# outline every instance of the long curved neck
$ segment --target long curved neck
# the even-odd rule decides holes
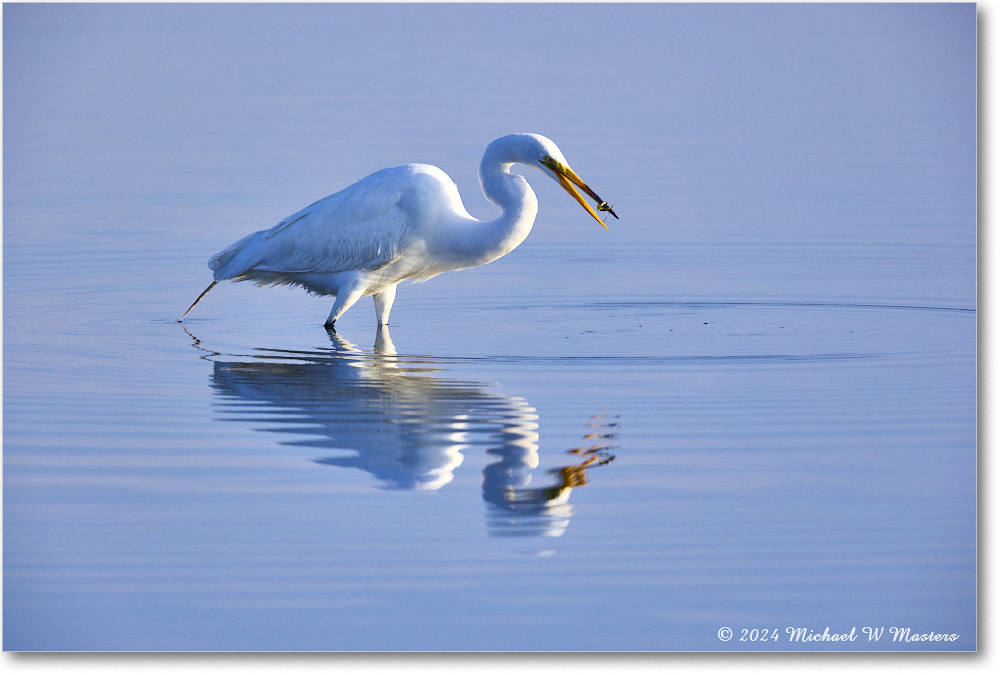
[[[480,165],[480,182],[486,198],[502,209],[500,216],[492,221],[477,221],[466,212],[456,191],[454,196],[457,201],[455,216],[437,223],[433,232],[426,234],[426,243],[433,252],[432,273],[476,266],[490,262],[510,252],[523,242],[530,232],[538,209],[537,198],[523,177],[509,172],[513,163],[510,158],[499,153],[490,145]]]
[[[501,216],[491,221],[483,222],[475,228],[478,232],[479,242],[483,247],[483,253],[488,256],[488,260],[492,260],[508,253],[522,243],[531,231],[538,209],[537,198],[525,179],[521,175],[512,174],[510,170],[513,164],[494,157],[488,152],[484,157],[480,165],[480,180],[483,191],[487,199],[502,209]]]

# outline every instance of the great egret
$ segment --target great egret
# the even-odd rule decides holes
[[[524,177],[509,172],[515,162],[538,168],[556,181],[607,230],[597,211],[618,215],[570,168],[556,143],[538,134],[520,133],[504,136],[489,144],[479,166],[480,180],[485,197],[503,209],[498,219],[481,223],[466,211],[455,183],[440,169],[432,165],[412,164],[381,170],[334,194],[320,200],[266,230],[252,233],[211,258],[208,265],[214,272],[214,280],[190,306],[182,318],[221,280],[254,281],[259,285],[283,284],[298,285],[317,295],[337,296],[325,325],[330,328],[342,314],[364,296],[373,295],[378,324],[387,326],[398,283],[406,280],[421,281],[445,272],[486,264],[512,251],[527,238],[537,213],[537,199]],[[594,208],[585,201],[574,185],[597,202]]]

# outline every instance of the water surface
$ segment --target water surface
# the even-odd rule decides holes
[[[976,455],[975,6],[41,6],[7,5],[4,12],[4,644],[6,650],[971,650],[976,648]],[[542,208],[535,230],[520,249],[491,265],[400,288],[390,331],[376,331],[370,300],[360,302],[328,333],[321,325],[332,303],[294,290],[220,284],[180,325],[176,319],[208,282],[210,254],[378,168],[410,161],[435,162],[455,178],[471,212],[489,217],[474,171],[488,140],[521,129],[546,133],[622,218],[605,233],[550,181],[531,175]],[[792,641],[788,628],[827,629],[859,638],[839,643]],[[958,636],[949,642],[893,641],[892,628]],[[527,26],[547,38],[510,45],[498,26]]]

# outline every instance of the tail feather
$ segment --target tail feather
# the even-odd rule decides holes
[[[260,247],[256,244],[264,237],[265,231],[259,231],[246,236],[212,257],[208,264],[216,280],[237,278],[260,263]]]
[[[191,305],[184,313],[180,318],[179,321],[182,321],[183,319],[198,303],[218,282],[218,280],[215,280],[205,289]]]

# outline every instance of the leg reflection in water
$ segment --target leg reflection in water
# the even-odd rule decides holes
[[[315,461],[321,465],[359,469],[377,478],[383,488],[409,490],[438,490],[449,484],[469,451],[490,453],[501,458],[484,469],[482,493],[489,509],[488,528],[491,534],[561,535],[569,520],[570,490],[587,484],[586,471],[609,462],[617,421],[610,415],[596,415],[590,422],[591,432],[584,439],[590,445],[569,450],[575,462],[552,471],[555,481],[544,487],[531,487],[532,477],[539,467],[538,413],[524,398],[497,393],[483,384],[446,377],[452,362],[430,356],[399,356],[386,327],[377,332],[374,350],[361,350],[330,331],[331,346],[313,350],[255,349],[251,355],[235,357],[212,351],[192,335],[197,349],[214,364],[210,383],[219,420],[246,422],[261,430],[292,437],[281,445],[322,449],[330,453]]]

